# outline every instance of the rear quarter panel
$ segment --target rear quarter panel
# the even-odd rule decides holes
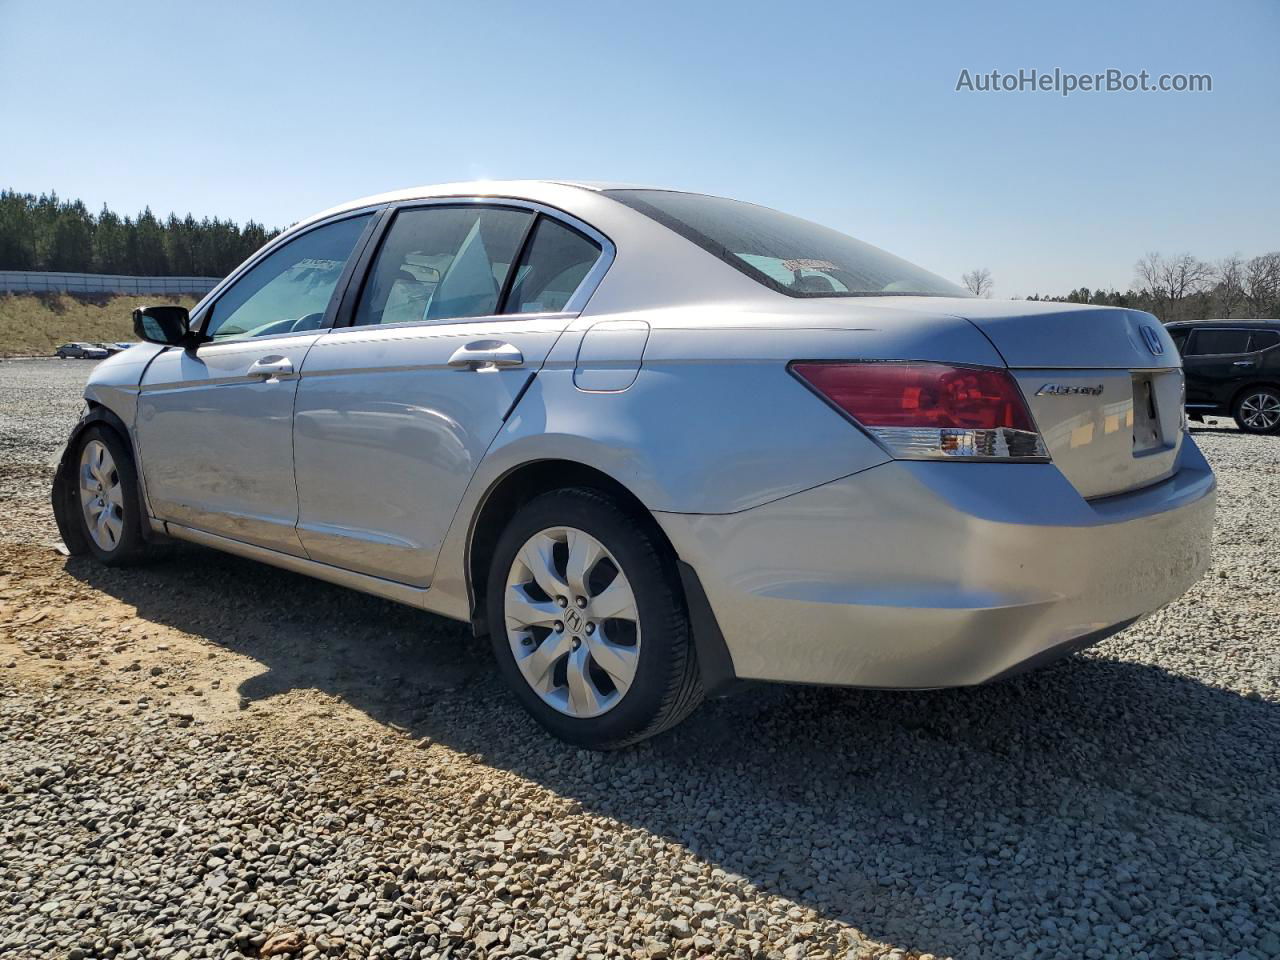
[[[918,359],[1001,365],[990,343],[967,322],[956,318],[910,319],[901,315],[858,323],[847,304],[838,323],[826,316],[786,323],[765,314],[735,313],[734,323],[715,322],[701,311],[651,311],[580,318],[561,338],[480,463],[447,536],[427,603],[435,610],[464,618],[468,615],[466,559],[471,525],[487,494],[507,473],[529,462],[559,458],[593,467],[625,486],[651,511],[684,514],[725,514],[741,511],[871,468],[890,459],[880,447],[788,373],[787,364],[794,359]],[[650,328],[639,373],[625,390],[587,391],[574,384],[579,344],[591,323],[604,319],[643,320]]]
[[[650,510],[686,513],[732,513],[869,468],[888,459],[882,449],[788,373],[787,364],[796,359],[945,359],[955,362],[1000,364],[990,344],[965,321],[946,318],[918,322],[895,316],[893,323],[846,321],[842,326],[780,322],[776,316],[743,313],[734,324],[710,323],[701,311],[661,311],[608,317],[643,320],[651,326],[638,375],[626,390],[584,390],[573,375],[580,341],[593,320],[585,317],[566,333],[490,448],[477,478],[482,481],[491,470],[500,474],[531,459],[564,458],[600,469],[632,491]]]

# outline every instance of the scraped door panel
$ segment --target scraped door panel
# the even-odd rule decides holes
[[[296,555],[303,553],[293,528],[298,514],[293,469],[291,426],[297,373],[267,377],[250,371],[263,357],[287,360],[296,372],[317,334],[206,344],[197,353],[172,348],[156,357],[143,376],[137,411],[136,431],[150,503],[157,518]]]
[[[359,213],[309,227],[265,253],[223,290],[203,315],[202,332],[210,340],[191,350],[171,348],[155,357],[142,378],[135,426],[149,501],[158,518],[294,555],[304,553],[295,531],[297,508],[292,445],[292,416],[299,370],[332,310],[339,283],[352,252],[370,225],[370,214]]]
[[[298,391],[294,428],[296,479],[300,510],[297,534],[311,559],[359,572],[417,586],[429,584],[439,549],[472,474],[527,380],[537,371],[568,320],[561,316],[543,319],[519,317],[395,327],[361,326],[331,331],[315,345],[308,356]],[[517,347],[524,360],[520,366],[479,369],[449,366],[450,359],[464,346],[494,340]]]

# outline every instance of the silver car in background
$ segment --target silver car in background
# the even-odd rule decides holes
[[[58,346],[53,354],[60,359],[103,359],[109,356],[111,352],[104,345],[84,342],[69,342]]]
[[[162,537],[194,541],[466,621],[491,639],[498,666],[525,707],[556,736],[590,747],[618,747],[664,730],[737,678],[893,688],[931,688],[984,683],[1098,641],[1182,594],[1207,568],[1215,478],[1184,426],[1179,353],[1154,317],[1126,309],[975,299],[941,278],[838,232],[749,203],[676,191],[561,182],[484,182],[406,190],[337,207],[289,230],[249,260],[192,309],[151,306],[134,316],[143,344],[97,366],[86,389],[87,412],[70,439],[54,484],[54,505],[67,547],[112,564],[135,559]]]

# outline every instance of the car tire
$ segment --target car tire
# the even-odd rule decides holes
[[[626,509],[605,494],[589,488],[566,488],[538,496],[517,510],[498,540],[490,566],[486,604],[492,646],[503,677],[527,711],[553,735],[572,744],[591,749],[617,749],[658,734],[684,719],[701,701],[703,692],[688,613],[674,557],[651,518]]]
[[[1233,416],[1238,427],[1245,432],[1257,434],[1273,434],[1280,433],[1280,391],[1269,387],[1255,387],[1243,391],[1236,401],[1233,411]]]
[[[139,561],[145,554],[148,547],[142,531],[141,503],[136,470],[129,448],[113,429],[96,423],[84,430],[78,438],[68,482],[74,486],[75,516],[89,552],[100,562],[108,566],[120,566]]]

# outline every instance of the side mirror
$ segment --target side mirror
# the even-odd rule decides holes
[[[136,335],[145,341],[170,346],[179,346],[189,350],[207,339],[190,329],[190,318],[187,308],[175,305],[155,305],[136,309],[133,314],[133,325]]]

